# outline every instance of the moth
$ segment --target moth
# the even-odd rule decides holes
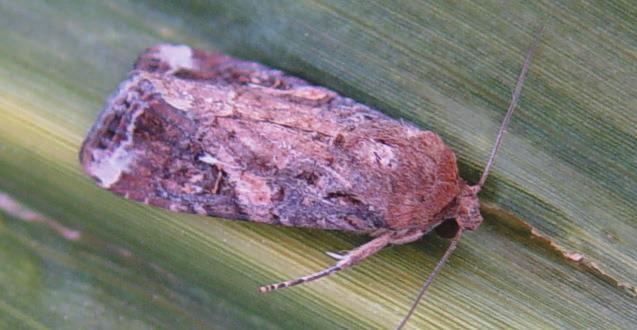
[[[483,220],[477,195],[485,182],[520,94],[533,51],[539,42],[537,37],[525,58],[509,107],[482,175],[478,183],[472,186],[460,178],[454,153],[435,133],[422,130],[409,123],[393,119],[371,108],[324,88],[259,64],[179,45],[160,44],[150,48],[138,58],[134,68],[110,98],[83,143],[79,156],[82,167],[100,186],[126,198],[173,211],[287,226],[346,231],[370,235],[372,240],[342,255],[331,254],[339,261],[334,265],[310,275],[259,288],[262,293],[315,280],[355,265],[388,245],[411,243],[433,230],[452,240],[448,248],[424,284],[411,309],[399,327],[404,325],[436,275],[457,245],[463,232],[477,228]]]

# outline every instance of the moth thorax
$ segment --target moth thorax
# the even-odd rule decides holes
[[[481,187],[477,186],[465,186],[458,197],[456,220],[459,226],[464,230],[476,230],[482,222],[483,219],[480,213],[480,204],[477,195]]]

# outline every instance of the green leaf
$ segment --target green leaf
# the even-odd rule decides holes
[[[526,51],[538,26],[545,25],[546,30],[494,169],[481,196],[486,221],[477,231],[466,234],[408,326],[417,328],[632,328],[637,322],[637,155],[636,6],[630,2],[484,2],[360,1],[229,1],[135,2],[0,0],[0,192],[6,197],[0,206],[0,328],[395,328],[448,243],[430,234],[418,243],[388,248],[359,266],[311,284],[266,295],[256,294],[258,285],[303,275],[334,263],[323,252],[350,249],[365,242],[367,238],[338,233],[277,227],[176,214],[129,202],[100,189],[82,173],[77,161],[78,147],[105,100],[144,48],[166,41],[212,49],[279,68],[441,135],[457,154],[463,178],[475,183],[487,158]]]

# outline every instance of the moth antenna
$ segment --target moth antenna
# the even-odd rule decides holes
[[[528,72],[532,56],[539,44],[544,28],[542,25],[536,33],[536,35],[532,45],[527,52],[522,69],[518,77],[516,85],[512,95],[511,101],[506,114],[501,125],[496,138],[496,141],[493,147],[488,161],[485,167],[478,183],[478,187],[482,188],[489,174],[490,170],[494,163],[497,152],[501,144],[505,132],[510,122],[514,110],[517,105],[524,81]]]
[[[425,295],[429,287],[437,275],[453,252],[456,248],[461,237],[463,232],[461,228],[451,240],[450,244],[444,254],[441,258],[437,263],[435,267],[426,280],[421,288],[419,293],[417,297],[414,301],[409,311],[395,330],[401,330],[406,324],[415,311],[418,305],[422,299]]]

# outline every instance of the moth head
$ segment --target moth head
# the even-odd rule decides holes
[[[480,190],[480,186],[465,186],[458,197],[458,207],[456,215],[456,220],[462,229],[475,230],[482,222],[482,216],[480,213],[480,201],[478,198],[478,193]]]
[[[483,221],[480,211],[480,203],[477,195],[481,187],[477,186],[465,186],[458,197],[456,219],[459,226],[463,230],[476,230]]]
[[[476,230],[482,222],[483,219],[480,213],[480,203],[477,194],[480,190],[478,186],[470,186],[463,184],[460,194],[456,198],[455,203],[445,216],[446,220],[436,227],[435,230],[438,235],[444,238],[451,238],[455,237],[459,230]]]

